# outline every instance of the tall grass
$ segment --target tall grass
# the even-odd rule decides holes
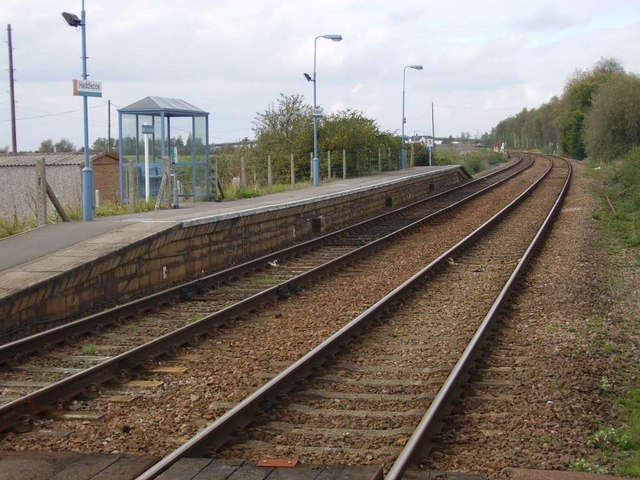
[[[605,193],[608,197],[615,210],[601,218],[601,229],[610,239],[615,241],[622,247],[640,247],[640,147],[636,147],[621,159],[607,168],[607,175],[604,182]]]
[[[35,218],[29,219],[20,219],[15,215],[11,220],[0,218],[0,239],[24,232],[31,229],[35,228],[37,224]]]
[[[297,182],[294,188],[291,184],[275,184],[271,187],[261,185],[259,182],[253,184],[244,188],[237,185],[225,185],[224,190],[224,200],[235,200],[245,198],[252,198],[268,194],[291,190],[293,189],[304,188],[310,185],[310,182]]]

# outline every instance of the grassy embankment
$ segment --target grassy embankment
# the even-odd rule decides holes
[[[610,333],[604,324],[603,335],[615,335],[618,341],[612,348],[612,354],[616,355],[615,365],[618,376],[605,394],[615,395],[614,402],[618,407],[620,421],[618,425],[601,425],[586,441],[587,445],[593,448],[593,456],[576,464],[576,469],[597,473],[612,473],[630,476],[640,476],[640,364],[637,360],[638,347],[640,343],[640,310],[640,288],[637,283],[640,276],[640,146],[613,164],[596,166],[592,172],[602,179],[603,191],[599,193],[603,199],[601,211],[594,216],[598,223],[600,243],[611,258],[612,271],[606,287],[614,303],[611,321],[616,323],[610,327],[618,333]]]

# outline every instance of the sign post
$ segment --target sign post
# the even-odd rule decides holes
[[[427,139],[427,145],[429,156],[429,166],[432,166],[432,152],[434,144],[434,140],[432,139]]]
[[[153,133],[153,125],[143,124],[142,127],[142,131],[144,139],[144,160],[145,182],[145,201],[148,202],[150,197],[150,181],[149,177],[150,173],[149,154],[149,150],[148,135]]]

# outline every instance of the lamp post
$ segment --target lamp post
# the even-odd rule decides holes
[[[313,182],[314,186],[319,186],[320,182],[320,168],[318,154],[318,143],[317,132],[318,120],[322,115],[318,109],[317,102],[316,83],[316,66],[317,40],[320,38],[329,39],[335,42],[338,42],[342,40],[342,36],[338,34],[324,34],[316,37],[314,41],[314,57],[313,76],[311,80],[313,83],[313,132],[314,146],[313,169]],[[308,75],[305,75],[308,80]]]
[[[401,159],[401,168],[402,170],[406,169],[406,162],[405,139],[405,125],[406,121],[405,116],[405,93],[406,73],[406,69],[409,68],[417,70],[422,70],[424,66],[420,65],[409,65],[404,67],[403,72],[403,79],[402,102],[402,136]]]
[[[83,213],[83,220],[88,221],[93,220],[93,174],[89,154],[88,114],[88,97],[83,95],[84,138],[84,167],[82,170],[82,181],[83,199],[82,203]],[[81,18],[79,19],[76,15],[63,12],[62,15],[65,21],[72,27],[81,27],[82,47],[82,79],[86,81],[88,76],[87,70],[86,35],[86,17],[85,13],[84,0],[82,0]]]

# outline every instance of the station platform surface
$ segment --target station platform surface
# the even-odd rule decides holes
[[[41,227],[0,240],[0,272],[25,264],[88,240],[112,232],[129,228],[133,225],[137,225],[136,232],[145,231],[154,232],[180,224],[187,226],[213,222],[235,216],[252,214],[319,200],[323,198],[331,198],[402,181],[418,176],[430,175],[436,172],[459,168],[456,164],[447,166],[415,167],[402,171],[395,171],[360,177],[336,180],[323,183],[317,187],[310,186],[252,198],[229,201],[217,202],[183,203],[178,209],[165,209],[148,212],[105,217],[97,217],[92,221],[82,221],[53,224]]]

